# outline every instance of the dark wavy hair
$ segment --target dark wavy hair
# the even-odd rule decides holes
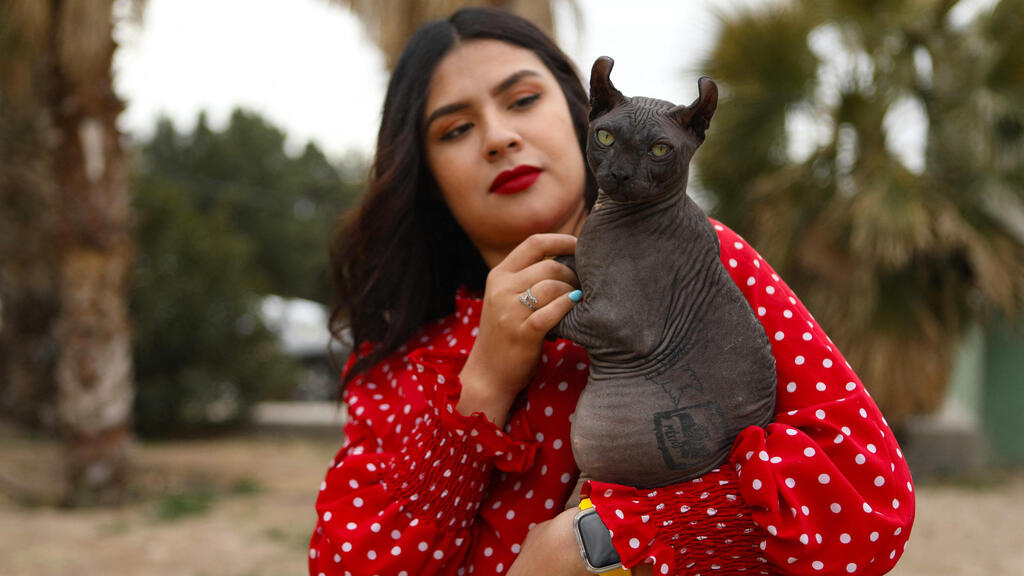
[[[566,98],[581,151],[584,155],[589,107],[588,97],[573,64],[549,37],[527,20],[507,12],[486,8],[460,9],[448,19],[425,24],[411,38],[397,62],[388,85],[369,188],[360,206],[345,218],[331,241],[330,256],[334,303],[329,327],[334,338],[341,339],[346,328],[350,328],[356,360],[340,384],[339,394],[349,380],[400,348],[424,323],[450,314],[454,309],[454,295],[459,285],[482,291],[489,268],[450,212],[424,158],[422,125],[424,110],[432,73],[445,56],[463,40],[496,39],[534,52],[557,80]],[[585,199],[588,210],[596,200],[597,186],[588,169],[586,178]],[[376,345],[364,355],[362,345],[370,341]]]

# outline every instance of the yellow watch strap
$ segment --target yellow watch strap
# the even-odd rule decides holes
[[[624,566],[619,567],[608,571],[601,572],[601,576],[632,576],[632,571]],[[579,508],[581,511],[595,507],[589,498],[584,498],[580,500]]]

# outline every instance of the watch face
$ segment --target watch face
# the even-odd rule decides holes
[[[585,558],[592,568],[598,570],[616,567],[622,563],[619,556],[612,544],[610,533],[596,512],[582,514],[576,518],[578,538],[583,549]]]

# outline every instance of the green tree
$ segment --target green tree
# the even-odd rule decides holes
[[[187,190],[157,174],[145,174],[136,178],[136,204],[139,215],[138,238],[139,255],[132,293],[131,309],[136,328],[134,351],[136,368],[136,431],[145,436],[195,433],[235,424],[244,419],[250,403],[295,380],[294,368],[279,352],[273,338],[263,326],[257,312],[259,294],[254,291],[254,246],[223,210],[199,210]]]
[[[223,131],[211,130],[203,114],[191,133],[180,134],[167,122],[161,123],[152,140],[144,144],[140,153],[141,171],[177,184],[201,212],[222,212],[253,245],[253,265],[258,270],[252,290],[327,302],[329,291],[327,276],[327,246],[330,233],[339,215],[353,205],[362,191],[359,179],[364,166],[353,158],[336,168],[314,144],[307,144],[296,157],[286,152],[286,135],[257,114],[236,109]]]
[[[334,222],[361,192],[355,175],[362,170],[361,163],[351,159],[336,169],[312,143],[295,156],[285,153],[286,135],[257,115],[236,110],[224,130],[212,130],[202,114],[192,132],[179,133],[167,119],[159,122],[153,136],[138,147],[135,203],[139,216],[137,242],[140,255],[132,295],[132,314],[136,325],[135,358],[137,375],[136,430],[145,436],[184,434],[234,425],[244,419],[251,404],[258,399],[286,396],[298,379],[297,364],[283,356],[258,314],[259,300],[269,293],[326,300],[327,239]]]
[[[970,323],[1017,310],[1024,301],[1024,240],[1021,236],[1024,97],[1024,1],[1003,0],[965,25],[950,15],[959,3],[954,0],[792,1],[723,16],[722,32],[704,69],[722,85],[723,97],[705,147],[695,158],[702,184],[715,199],[714,214],[749,238],[798,292],[858,372],[891,421],[898,423],[910,415],[933,410],[942,400],[961,333]],[[926,152],[920,166],[909,165],[895,139],[894,120],[916,110],[927,125]],[[819,136],[814,146],[800,157],[792,151],[801,125]]]

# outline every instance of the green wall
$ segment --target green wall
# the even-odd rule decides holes
[[[985,331],[983,352],[984,358],[984,368],[980,410],[982,426],[988,438],[994,465],[1024,465],[1024,322],[1018,320],[1016,323],[1000,322]]]

